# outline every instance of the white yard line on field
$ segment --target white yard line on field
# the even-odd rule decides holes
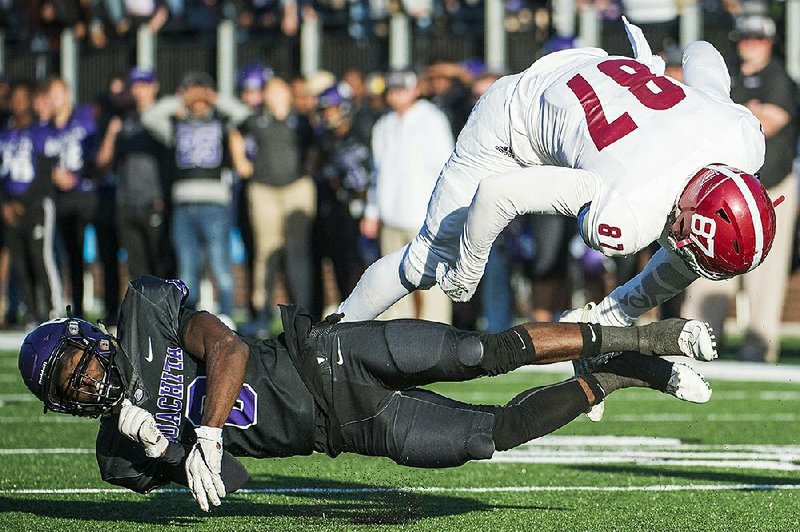
[[[702,362],[684,357],[667,357],[671,361],[681,363],[692,367],[709,379],[749,382],[778,382],[800,384],[800,366],[783,364],[775,365],[756,363],[749,363],[726,361]],[[516,371],[527,372],[554,373],[571,375],[573,371],[571,362],[563,362],[549,365],[525,366]]]
[[[503,463],[560,464],[564,465],[579,464],[633,464],[643,466],[709,467],[730,469],[800,471],[800,445],[708,445],[686,444],[674,438],[641,437],[589,436],[546,436],[540,439],[508,451],[495,453],[490,462]]]
[[[33,416],[24,417],[20,416],[0,416],[0,424],[13,424],[17,423],[34,424],[70,424],[74,423],[83,424],[91,424],[94,420],[84,417],[67,416],[56,414],[51,415]]]
[[[341,494],[402,493],[517,493],[540,492],[677,492],[686,491],[743,491],[800,490],[800,484],[743,484],[688,484],[682,485],[670,484],[630,486],[511,486],[489,487],[380,487],[358,488],[260,488],[239,490],[233,495],[264,494],[284,495],[303,494],[336,495]],[[117,488],[66,488],[62,489],[12,489],[0,490],[0,495],[66,495],[132,493],[128,490]],[[189,492],[182,488],[164,488],[152,493],[164,493]]]
[[[43,449],[27,448],[21,448],[19,449],[0,449],[0,455],[26,455],[49,454],[95,454],[95,449],[81,448],[47,448]]]
[[[712,398],[715,401],[774,401],[778,402],[787,401],[800,401],[800,391],[726,391],[720,392],[714,391]],[[454,388],[452,393],[446,394],[457,396],[459,400],[478,402],[502,402],[507,401],[512,397],[508,391],[471,391],[461,392]],[[636,390],[630,389],[613,397],[616,402],[628,402],[659,401],[663,400],[663,395],[650,390]]]

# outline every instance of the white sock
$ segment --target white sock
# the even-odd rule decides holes
[[[373,320],[409,292],[400,280],[400,267],[406,248],[401,249],[383,257],[371,265],[363,274],[353,291],[339,307],[338,312],[344,314],[343,322],[347,322]]]

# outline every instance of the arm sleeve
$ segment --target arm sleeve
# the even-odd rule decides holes
[[[532,166],[488,177],[481,182],[470,206],[460,244],[459,255],[453,276],[466,286],[476,286],[480,280],[493,242],[504,228],[517,216],[528,213],[561,214],[575,217],[582,206],[591,200],[598,186],[595,174],[583,170],[550,166]]]
[[[684,84],[703,92],[717,100],[730,102],[731,79],[726,65],[721,55],[712,44],[704,41],[696,41],[689,44],[684,51],[682,64],[683,68]]]
[[[180,101],[178,97],[174,96],[170,96],[161,99],[152,106],[143,112],[141,118],[143,126],[150,131],[154,138],[163,144],[168,146],[172,144],[173,140],[173,135],[171,117],[180,107]]]
[[[662,246],[638,275],[606,296],[593,311],[593,319],[603,325],[627,326],[632,324],[640,315],[670,299],[687,288],[699,276],[689,270],[683,261],[676,255]]]

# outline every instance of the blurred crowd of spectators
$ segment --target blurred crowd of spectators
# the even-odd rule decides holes
[[[160,93],[157,77],[152,71],[134,69],[125,76],[114,76],[94,102],[73,103],[66,82],[55,76],[36,86],[0,81],[0,135],[4,260],[0,260],[5,321],[32,323],[61,312],[63,301],[71,301],[77,314],[84,314],[84,285],[89,261],[99,264],[97,286],[103,286],[103,319],[113,325],[118,307],[121,280],[147,273],[185,279],[193,289],[189,304],[196,304],[201,279],[207,274],[213,281],[217,310],[263,329],[275,308],[277,285],[285,295],[321,316],[332,298],[347,296],[366,266],[381,254],[381,239],[396,248],[422,221],[428,195],[472,104],[495,78],[474,61],[467,66],[436,61],[423,72],[365,73],[353,68],[338,79],[327,71],[304,78],[282,79],[260,64],[240,68],[237,99],[217,95],[212,77],[202,72],[187,73],[175,94]],[[420,162],[407,170],[419,174],[413,216],[404,211],[404,199],[384,190],[409,191],[408,183],[389,183],[404,176],[388,160],[376,178],[375,144],[395,160],[411,164],[415,156]],[[237,305],[230,235],[241,235],[244,285],[237,288],[248,297]],[[96,255],[88,259],[84,238],[90,225],[96,236]],[[396,225],[400,235],[389,241],[382,228]],[[383,141],[372,137],[375,124],[385,123]],[[394,149],[402,141],[402,134],[408,157],[397,158]],[[424,156],[434,142],[438,146],[435,157]],[[448,300],[440,319],[451,319]],[[386,198],[400,200],[399,206],[387,206]],[[421,314],[425,303],[407,313]]]
[[[318,18],[326,28],[344,30],[351,38],[360,39],[388,35],[388,19],[394,13],[403,12],[409,15],[420,30],[446,27],[449,32],[481,34],[483,30],[483,0],[0,0],[0,25],[6,28],[7,37],[13,41],[29,43],[37,50],[57,47],[59,34],[70,27],[77,37],[98,48],[104,47],[112,40],[129,38],[141,24],[146,24],[153,32],[212,33],[222,20],[233,20],[243,36],[258,32],[297,36],[302,20]],[[518,16],[521,22],[509,26],[510,30],[528,25],[533,21],[533,11],[546,4],[521,0],[509,0],[508,8],[511,18]]]

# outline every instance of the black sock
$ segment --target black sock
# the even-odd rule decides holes
[[[605,392],[596,378],[592,375],[583,375],[574,379],[550,386],[537,388],[526,391],[511,400],[508,404],[497,409],[493,427],[493,436],[496,450],[507,450],[556,430],[574,419],[589,408],[603,400]]]
[[[650,357],[637,353],[624,353],[611,359],[592,374],[605,391],[606,395],[620,389],[634,387],[650,388],[665,391],[672,374],[672,363],[657,357]]]
[[[484,347],[483,359],[480,365],[491,376],[507,373],[524,365],[531,364],[535,357],[535,349],[531,339],[523,324],[496,334],[487,334],[479,337]]]
[[[594,332],[593,336],[597,337],[596,343],[601,354],[617,352],[632,351],[648,355],[680,354],[680,348],[678,344],[678,339],[687,321],[682,319],[670,319],[641,326],[625,327],[590,325],[589,333]],[[586,349],[587,337],[584,333],[584,349]]]

